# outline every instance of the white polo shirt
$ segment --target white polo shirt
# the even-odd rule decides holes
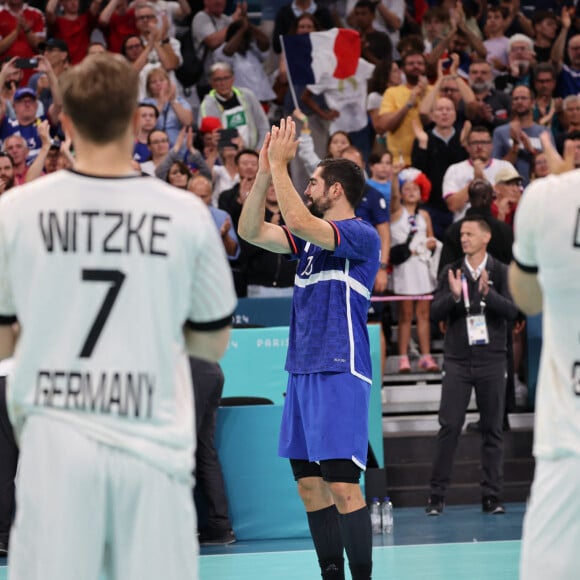
[[[459,191],[468,185],[474,178],[474,169],[471,160],[469,159],[450,165],[444,175],[442,187],[442,196],[445,201],[451,195]],[[503,167],[509,167],[515,170],[510,162],[499,159],[491,158],[483,170],[484,178],[493,185],[495,182],[495,176]],[[465,216],[466,210],[471,206],[468,201],[464,207],[454,213],[453,221],[457,221],[461,219]]]

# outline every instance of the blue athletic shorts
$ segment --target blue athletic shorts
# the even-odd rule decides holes
[[[353,461],[363,470],[366,465],[368,446],[368,412],[371,384],[348,373],[326,373],[290,374],[288,382],[279,441],[279,455],[286,458],[307,460],[311,462],[332,459],[348,459]]]

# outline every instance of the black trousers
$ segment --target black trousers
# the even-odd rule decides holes
[[[216,530],[227,530],[232,528],[228,513],[228,505],[223,475],[217,452],[215,448],[215,436],[217,413],[224,385],[224,376],[219,364],[198,359],[190,358],[195,400],[197,439],[195,477],[196,483],[195,496],[199,522],[204,522],[206,527]]]
[[[0,377],[0,541],[7,545],[15,507],[15,491],[14,480],[16,473],[18,458],[18,449],[14,437],[11,424],[8,418],[5,395],[6,395],[6,377]]]
[[[482,477],[481,486],[482,497],[489,495],[500,496],[503,484],[503,423],[506,381],[506,359],[483,363],[476,360],[470,362],[445,360],[442,381],[442,393],[439,414],[440,429],[436,439],[436,448],[430,485],[432,494],[445,497],[449,486],[455,453],[463,425],[472,389],[475,388],[476,400],[480,415]]]

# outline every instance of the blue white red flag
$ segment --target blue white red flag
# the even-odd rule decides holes
[[[283,36],[281,39],[291,81],[295,85],[319,84],[330,78],[339,79],[345,79],[355,75],[361,54],[361,43],[359,33],[354,30],[338,28],[334,28],[327,31],[304,34]]]

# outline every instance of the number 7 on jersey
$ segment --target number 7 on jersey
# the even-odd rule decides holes
[[[125,274],[118,270],[92,269],[82,269],[82,281],[93,282],[109,282],[110,286],[106,294],[102,304],[90,329],[79,355],[80,358],[90,358],[97,342],[125,279]]]

